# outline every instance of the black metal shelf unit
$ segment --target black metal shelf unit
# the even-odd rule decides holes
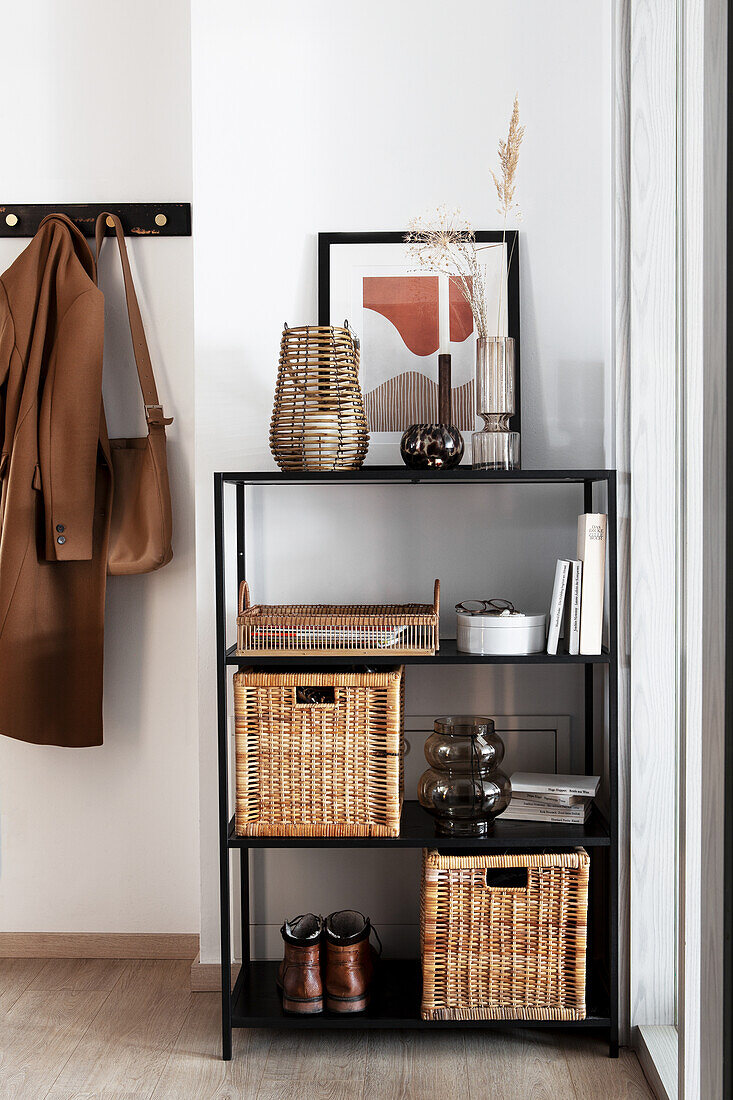
[[[450,470],[415,472],[403,467],[368,466],[356,471],[282,473],[274,471],[214,474],[220,870],[222,1032],[223,1058],[231,1059],[233,1027],[321,1028],[438,1028],[479,1027],[489,1029],[552,1027],[576,1030],[603,1030],[608,1036],[610,1056],[618,1055],[618,792],[617,788],[618,730],[616,475],[614,470],[475,471],[469,467]],[[404,664],[549,664],[584,668],[585,772],[596,771],[594,696],[596,667],[607,671],[608,817],[596,808],[584,826],[497,821],[490,838],[443,838],[436,835],[430,818],[414,800],[404,802],[400,837],[236,837],[231,816],[227,706],[230,667],[245,664],[251,667],[325,668],[344,665],[344,657],[240,658],[227,643],[225,524],[225,485],[235,486],[237,584],[245,578],[245,510],[247,485],[387,485],[396,483],[438,485],[459,484],[517,484],[576,485],[582,488],[582,510],[593,511],[595,487],[605,486],[608,521],[608,598],[609,648],[594,657],[543,654],[521,657],[478,657],[457,652],[454,639],[442,639],[436,656],[399,658]],[[416,960],[386,960],[380,968],[380,980],[368,1012],[351,1016],[325,1014],[312,1017],[284,1015],[274,984],[275,963],[252,961],[250,939],[249,850],[267,848],[414,848],[431,847],[466,850],[569,849],[581,845],[591,851],[591,894],[589,909],[588,1017],[572,1022],[515,1020],[427,1021],[420,1018],[420,970]],[[230,856],[239,850],[242,965],[232,988]],[[368,657],[369,664],[395,664],[394,656]]]

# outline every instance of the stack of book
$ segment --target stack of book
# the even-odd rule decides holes
[[[600,780],[600,776],[590,776],[516,772],[511,776],[512,796],[509,805],[502,815],[502,819],[567,824],[584,824],[590,815],[594,798],[597,792]]]
[[[602,639],[605,575],[605,559],[607,516],[603,514],[587,513],[578,517],[577,559],[557,559],[549,619],[547,645],[547,654],[557,654],[560,640],[564,641],[564,649],[571,655],[592,655],[601,653]]]

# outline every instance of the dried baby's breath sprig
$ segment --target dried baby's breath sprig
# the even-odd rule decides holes
[[[458,209],[452,210],[443,205],[438,207],[433,217],[427,218],[420,215],[411,220],[405,240],[408,246],[408,254],[417,267],[456,278],[465,299],[470,306],[478,336],[487,336],[485,270],[478,260],[473,229]]]
[[[456,278],[472,313],[477,337],[488,337],[486,289],[486,268],[479,260],[479,253],[497,245],[476,245],[474,231],[459,210],[441,205],[429,219],[419,215],[409,223],[409,231],[405,238],[409,255],[417,267]],[[505,248],[507,219],[513,215],[516,221],[521,220],[521,212],[515,198],[519,154],[526,127],[520,125],[518,96],[515,97],[506,140],[501,139],[498,144],[499,174],[491,172],[499,200],[498,213],[503,217],[504,225],[501,247]],[[500,281],[496,333],[501,330],[503,280]],[[507,275],[512,263],[515,236],[507,262]]]

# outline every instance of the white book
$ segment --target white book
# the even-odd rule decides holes
[[[553,819],[584,822],[590,814],[593,806],[593,801],[572,807],[562,807],[548,808],[538,807],[524,803],[521,798],[512,798],[506,812],[513,816],[527,816],[534,820],[538,820],[548,817]]]
[[[593,806],[593,800],[586,800],[582,803],[574,806],[543,806],[532,803],[525,802],[521,796],[513,796],[505,812],[514,815],[528,816],[537,820],[547,817],[560,820],[575,821],[585,821],[590,814]]]
[[[569,560],[563,559],[557,559],[553,590],[550,608],[547,644],[547,653],[553,655],[557,653],[563,614],[568,577],[570,566]]]
[[[521,809],[532,813],[543,814],[549,813],[554,815],[566,817],[582,817],[590,811],[594,799],[585,799],[578,803],[571,806],[555,804],[551,802],[530,802],[525,796],[513,794],[510,803],[512,809]]]
[[[583,813],[592,800],[578,796],[570,796],[572,801],[562,801],[550,795],[544,796],[514,792],[512,796],[512,801],[527,809],[543,809],[550,810],[555,813]]]
[[[547,793],[539,794],[531,792],[522,792],[520,796],[525,803],[530,804],[536,802],[551,804],[559,808],[566,806],[573,806],[586,801],[586,797],[577,795],[567,794]]]
[[[581,610],[582,577],[583,565],[582,560],[571,560],[570,565],[570,570],[568,582],[567,618],[566,638],[569,655],[578,655],[580,651],[580,632]]]
[[[506,820],[531,821],[558,824],[571,824],[582,825],[587,821],[590,815],[590,808],[578,816],[548,811],[542,812],[526,810],[519,808],[512,810],[511,803],[500,817]]]
[[[544,795],[551,794],[579,796],[585,798],[592,798],[596,795],[600,782],[600,776],[589,776],[569,774],[514,772],[510,778],[513,794],[531,793]]]
[[[603,612],[605,580],[605,562],[607,519],[606,514],[587,513],[579,516],[578,525],[577,556],[583,563],[580,626],[580,640],[579,653],[587,655],[600,654],[602,646]]]

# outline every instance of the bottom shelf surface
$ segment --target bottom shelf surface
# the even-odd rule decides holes
[[[611,1027],[607,1006],[595,1002],[593,985],[589,987],[587,1000],[588,1016],[580,1021],[532,1020],[467,1020],[427,1021],[420,1018],[421,977],[419,960],[400,960],[388,959],[380,961],[375,977],[370,1006],[364,1013],[336,1014],[325,1012],[321,1014],[298,1016],[283,1012],[280,996],[275,983],[278,963],[273,961],[257,961],[250,964],[247,980],[235,985],[232,1023],[234,1027],[319,1028],[479,1028],[502,1029],[520,1027],[590,1029]]]

